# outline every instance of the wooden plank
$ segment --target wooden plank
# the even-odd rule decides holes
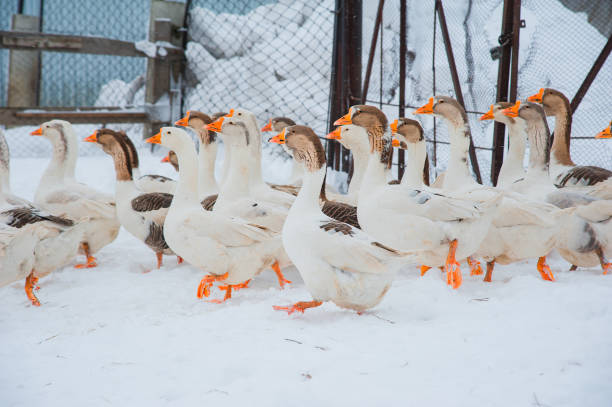
[[[125,56],[132,57],[148,57],[145,53],[137,49],[134,43],[130,42],[98,37],[94,37],[63,35],[43,33],[35,33],[20,31],[0,31],[0,48],[27,50],[49,51],[105,55]],[[154,59],[163,60],[182,60],[184,52],[181,48],[165,48],[168,53],[164,56],[157,55]]]
[[[39,72],[40,70],[40,53],[37,51],[29,51],[11,49],[9,52],[9,67],[7,97],[7,106],[37,106]],[[39,29],[39,18],[35,16],[16,14],[12,16],[12,29],[16,30],[37,32]]]
[[[22,125],[37,125],[47,121],[57,119],[69,121],[74,124],[91,123],[141,123],[149,121],[149,114],[143,111],[71,111],[59,109],[55,111],[46,111],[38,110],[34,111],[24,110],[21,108],[0,108],[0,124],[7,126]]]

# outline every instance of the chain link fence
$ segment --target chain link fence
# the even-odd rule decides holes
[[[520,32],[518,99],[525,99],[543,87],[552,87],[564,92],[571,100],[609,37],[610,33],[601,32],[587,21],[588,16],[576,13],[563,5],[564,0],[523,0],[521,14],[526,26]],[[503,0],[463,1],[444,1],[443,6],[459,78],[483,181],[488,183],[490,178],[493,132],[493,121],[478,121],[479,117],[495,102],[498,65],[498,60],[492,60],[490,50],[498,46],[503,12]],[[435,15],[435,0],[416,1],[407,0],[407,42],[405,115],[414,118],[412,111],[422,105],[433,95],[448,95],[456,98],[439,22]],[[572,155],[576,163],[594,165],[611,168],[612,164],[608,150],[592,137],[604,127],[612,116],[610,90],[612,79],[612,62],[609,57],[574,115]],[[381,106],[390,118],[397,118],[399,97],[399,53],[400,7],[399,0],[384,2],[382,29],[377,46],[367,98],[368,103]],[[449,155],[448,135],[445,125],[429,116],[419,116],[428,144],[431,178],[445,170]],[[370,45],[378,2],[364,2],[364,67]],[[612,12],[603,1],[601,7],[592,9],[593,15]],[[580,10],[580,3],[588,4],[593,2],[567,0]],[[612,30],[611,25],[602,23],[608,21],[599,17],[601,27]]]
[[[334,18],[334,0],[228,1],[221,3],[202,0],[190,1],[188,24],[189,40],[186,47],[187,67],[185,77],[184,110],[192,109],[210,113],[240,107],[250,110],[262,121],[277,116],[287,116],[299,123],[311,126],[320,137],[326,133]]]

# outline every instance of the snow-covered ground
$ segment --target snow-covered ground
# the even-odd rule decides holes
[[[540,279],[533,262],[497,268],[489,285],[464,270],[464,283],[456,292],[447,287],[438,269],[420,278],[415,266],[406,266],[379,307],[360,316],[327,303],[300,316],[273,311],[272,306],[310,299],[296,270],[290,270],[285,274],[294,283],[280,291],[272,271],[263,274],[221,306],[196,299],[196,287],[205,272],[188,265],[177,265],[175,258],[167,257],[163,269],[145,273],[156,262],[151,251],[123,230],[116,241],[98,253],[99,268],[77,271],[71,265],[40,281],[40,309],[29,305],[20,282],[0,289],[0,406],[213,405],[321,406],[326,405],[514,406],[609,406],[612,396],[609,380],[612,369],[610,342],[612,335],[612,276],[603,276],[598,269],[569,272],[567,264],[555,256],[550,262],[557,281],[551,284]],[[98,155],[78,159],[77,178],[107,191],[113,191],[114,173],[110,158]],[[31,199],[47,160],[42,157],[12,161],[12,182],[15,193]],[[170,166],[159,164],[159,157],[141,149],[141,171],[174,175]],[[290,172],[280,164],[266,165],[265,174],[279,181]]]

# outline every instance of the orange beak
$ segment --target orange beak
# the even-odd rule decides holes
[[[158,132],[158,133],[151,137],[146,139],[145,142],[155,144],[161,144],[161,131]]]
[[[398,139],[393,138],[392,141],[392,146],[395,147],[399,147],[400,145],[400,143]]]
[[[397,118],[395,121],[391,123],[390,127],[392,131],[392,132],[397,133],[397,132],[399,121]],[[394,142],[396,141],[394,138]],[[399,143],[398,141],[398,145],[399,147]],[[394,146],[396,146],[395,143]]]
[[[161,162],[163,163],[170,162],[170,159],[169,154],[167,155],[163,158],[162,158]]]
[[[39,128],[31,132],[30,135],[41,136],[42,136],[42,127],[39,127]]]
[[[89,142],[97,142],[97,131],[96,131],[89,136],[82,141]]]
[[[333,131],[326,135],[326,138],[329,139],[336,140],[340,140],[341,138],[341,132],[342,128],[340,126]]]
[[[229,113],[223,117],[233,117],[234,113],[234,109],[230,109]]]
[[[190,111],[187,111],[187,114],[182,118],[175,122],[175,125],[187,127],[190,115]]]
[[[540,88],[539,92],[538,93],[528,97],[527,100],[531,102],[540,103],[542,103],[542,99],[544,91],[544,88]]]
[[[285,129],[283,129],[282,132],[275,136],[269,139],[268,141],[271,142],[279,144],[285,144]]]
[[[206,126],[206,130],[217,132],[221,132],[222,128],[222,124],[224,120],[225,117],[232,117],[230,116],[222,116],[214,122],[211,123]],[[229,114],[233,114],[233,109],[232,108],[231,113]]]
[[[519,113],[520,101],[517,101],[512,107],[505,109],[501,112],[505,115],[509,117],[518,117]]]
[[[272,119],[270,119],[270,121],[264,126],[261,129],[262,132],[272,131]]]
[[[338,119],[334,122],[334,125],[343,125],[352,124],[351,114],[350,110],[347,114]]]
[[[427,104],[420,107],[413,113],[415,114],[433,114],[433,102],[434,98],[430,97],[428,102]]]
[[[612,122],[607,128],[600,132],[595,136],[595,138],[602,139],[607,139],[612,138],[612,131],[611,133]]]
[[[478,119],[482,121],[487,120],[492,120],[494,119],[494,115],[493,110],[494,105],[491,105],[489,111],[482,115],[482,116]]]

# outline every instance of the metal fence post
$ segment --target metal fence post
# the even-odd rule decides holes
[[[499,38],[500,45],[502,46],[502,52],[498,67],[497,91],[496,102],[508,100],[508,94],[511,54],[511,49],[506,42],[508,37],[512,31],[513,24],[514,0],[504,0],[504,4],[501,34]],[[491,165],[491,183],[496,186],[500,169],[503,162],[505,134],[505,125],[495,120],[494,125],[494,130],[493,147]]]
[[[407,17],[406,15],[407,11],[406,0],[400,0],[400,17],[399,44],[400,48],[399,53],[400,62],[399,71],[399,106],[398,113],[399,117],[405,117],[405,98],[406,76],[406,60],[407,48],[406,29]],[[404,165],[405,157],[403,149],[398,149],[398,181],[402,179],[404,172]]]
[[[441,0],[436,0],[436,6],[442,34],[443,38],[454,88],[456,95],[456,99],[465,110],[465,106],[462,94],[461,86],[459,80],[448,29]],[[482,184],[482,181],[477,158],[473,141],[470,134],[470,139],[469,154],[472,167],[478,182]]]

